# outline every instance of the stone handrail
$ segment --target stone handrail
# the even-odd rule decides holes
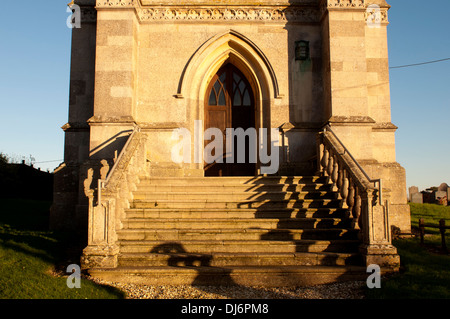
[[[351,162],[356,166],[358,171],[365,177],[365,182],[368,183],[372,184],[375,189],[377,190],[377,194],[379,201],[380,205],[383,205],[382,192],[382,180],[380,179],[371,179],[369,176],[354,157],[352,155],[342,142],[340,140],[338,137],[333,131],[329,125],[327,125],[323,128],[325,132],[329,132],[337,142],[338,146],[339,144],[343,150],[343,154],[347,154],[350,159]]]
[[[121,228],[122,215],[132,200],[132,193],[136,188],[136,186],[139,181],[139,177],[147,174],[146,148],[145,150],[146,135],[140,131],[140,127],[136,126],[126,143],[122,149],[112,168],[106,167],[106,171],[109,170],[107,174],[101,172],[101,178],[97,180],[98,189],[89,191],[88,245],[84,251],[84,255],[82,259],[82,267],[86,269],[98,267],[116,267],[118,251],[117,238],[116,230]]]
[[[138,147],[140,139],[135,137],[136,135],[140,135],[140,130],[139,126],[136,126],[131,134],[128,139],[114,164],[112,168],[108,173],[105,179],[99,180],[99,195],[101,195],[101,189],[104,188],[110,190],[116,190],[118,185],[126,171],[127,168],[137,147]]]
[[[339,193],[348,210],[352,223],[353,228],[359,230],[361,245],[360,250],[365,259],[366,264],[377,264],[381,267],[399,269],[399,258],[391,241],[391,234],[388,215],[389,211],[390,189],[382,189],[380,179],[371,179],[328,125],[317,135],[318,154],[317,163],[319,174],[328,178],[328,180]]]

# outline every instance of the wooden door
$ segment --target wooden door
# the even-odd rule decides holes
[[[226,152],[226,143],[232,142],[226,136],[226,128],[242,128],[246,130],[255,126],[255,106],[253,92],[246,77],[237,68],[231,64],[225,64],[212,79],[206,91],[205,104],[205,130],[209,128],[217,128],[222,132],[223,140],[223,150],[222,154],[213,154],[216,161],[212,163],[205,163],[205,176],[251,176],[255,175],[256,164],[249,161],[248,147],[246,146],[245,163],[237,163],[237,151],[233,150],[234,158],[234,163],[229,163],[228,159],[231,155]],[[205,140],[205,147],[213,141]],[[251,142],[247,139],[247,146]]]

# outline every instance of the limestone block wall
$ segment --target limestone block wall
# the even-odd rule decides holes
[[[137,47],[136,43],[138,31],[138,23],[133,9],[125,9],[120,11],[112,10],[99,10],[97,16],[97,46],[95,72],[95,99],[94,116],[102,118],[106,122],[110,118],[133,117],[134,112],[136,85],[136,71]]]

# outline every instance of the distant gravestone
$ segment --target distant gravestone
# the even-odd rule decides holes
[[[443,199],[441,198],[447,197],[447,191],[441,191],[439,190],[435,192],[435,196],[436,200]]]
[[[412,193],[410,196],[410,202],[413,203],[418,203],[422,204],[423,202],[423,197],[422,193]]]
[[[447,192],[447,190],[449,187],[446,183],[442,183],[438,188],[438,191],[442,191]]]
[[[435,203],[435,193],[433,192],[422,191],[421,193],[423,197],[423,203]]]
[[[412,201],[413,194],[419,193],[419,190],[417,186],[412,186],[408,188],[409,192],[409,198],[412,203]]]
[[[436,201],[441,205],[443,205],[447,206],[447,191],[443,191],[439,190],[435,192]],[[447,188],[448,190],[448,187]]]

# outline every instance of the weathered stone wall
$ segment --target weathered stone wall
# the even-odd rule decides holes
[[[49,226],[53,229],[74,229],[81,230],[87,228],[87,200],[83,193],[79,191],[84,177],[87,173],[83,171],[82,165],[89,157],[90,132],[88,121],[94,111],[95,65],[96,41],[96,19],[95,0],[77,0],[73,2],[81,8],[81,28],[72,28],[72,42],[70,76],[70,83],[68,121],[62,128],[65,133],[64,162],[54,171],[54,193]]]

